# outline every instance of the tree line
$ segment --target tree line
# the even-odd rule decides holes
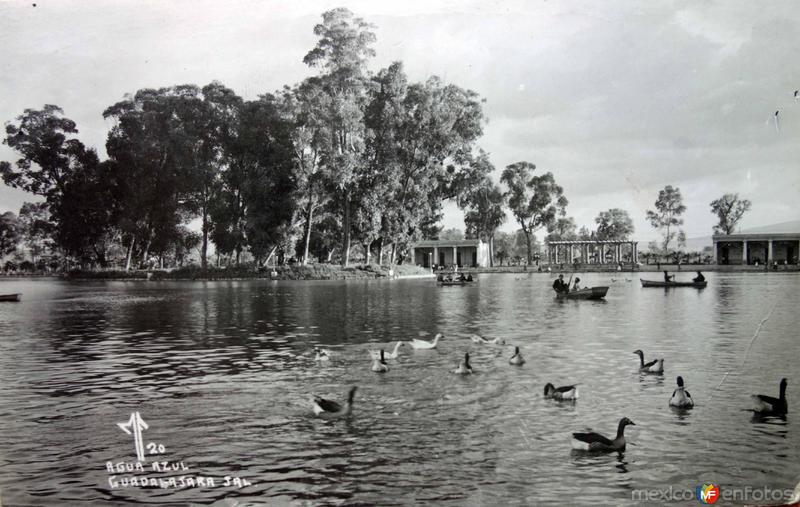
[[[106,138],[106,161],[79,140],[77,126],[55,104],[27,110],[6,128],[5,143],[20,155],[16,163],[0,162],[0,172],[6,184],[41,197],[52,231],[52,244],[69,256],[88,264],[106,267],[110,250],[123,248],[127,266],[144,264],[151,257],[179,259],[189,249],[199,244],[202,267],[206,267],[210,241],[219,253],[237,260],[245,251],[259,264],[275,255],[330,260],[334,251],[346,266],[354,244],[396,263],[410,242],[430,234],[441,215],[442,201],[457,198],[467,207],[473,204],[466,190],[489,175],[484,155],[475,155],[485,119],[479,94],[434,77],[421,82],[410,82],[400,61],[374,73],[367,70],[376,38],[372,26],[343,8],[324,13],[314,32],[319,41],[303,59],[317,73],[301,82],[247,101],[218,81],[205,86],[183,85],[141,90],[108,107],[102,115],[113,124]],[[192,232],[186,225],[193,220],[199,221],[199,233]]]
[[[357,244],[367,264],[374,254],[380,263],[402,262],[414,240],[438,237],[443,201],[454,200],[464,212],[467,236],[488,242],[494,259],[494,241],[508,209],[520,227],[528,263],[534,258],[535,232],[546,228],[549,240],[578,238],[625,239],[634,231],[628,212],[614,208],[597,215],[597,231],[576,230],[574,219],[567,216],[567,198],[551,172],[537,174],[535,164],[523,161],[505,167],[500,178],[505,190],[490,177],[496,168],[477,143],[486,121],[480,95],[434,76],[422,82],[410,82],[401,61],[372,73],[369,68],[376,40],[373,26],[342,7],[323,13],[322,22],[313,28],[318,42],[302,59],[316,74],[298,83],[247,101],[218,81],[202,87],[190,84],[139,90],[105,109],[102,116],[112,124],[106,138],[106,161],[78,139],[78,127],[56,104],[28,110],[7,125],[4,142],[20,156],[15,162],[0,162],[0,174],[5,184],[40,197],[40,202],[24,204],[17,217],[12,212],[0,216],[0,256],[11,252],[23,241],[34,259],[51,249],[84,265],[105,267],[122,254],[126,269],[147,264],[152,257],[179,265],[198,247],[202,267],[206,269],[210,242],[219,254],[237,263],[245,251],[258,264],[277,258],[295,257],[305,264],[312,257],[329,262],[336,256],[346,267]],[[674,240],[683,205],[657,205],[650,222],[665,230],[664,249]],[[735,202],[717,206],[746,212]],[[674,199],[674,192],[659,197],[659,202]]]

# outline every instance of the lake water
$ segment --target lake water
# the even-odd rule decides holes
[[[800,277],[795,274],[707,274],[707,289],[642,289],[636,274],[597,274],[582,276],[584,284],[611,286],[606,301],[556,301],[550,275],[482,275],[472,287],[437,287],[433,280],[321,282],[273,282],[265,281],[76,283],[16,280],[0,282],[0,293],[23,292],[23,303],[0,303],[0,493],[3,505],[98,505],[138,503],[161,505],[404,505],[418,503],[447,505],[630,504],[646,490],[692,491],[703,483],[742,487],[792,489],[800,478],[799,374]],[[571,432],[591,429],[612,436],[623,415],[637,423],[627,428],[628,448],[624,453],[588,455],[571,451]],[[446,335],[435,351],[414,351],[405,346],[387,374],[372,373],[367,348],[418,337],[431,339],[438,331]],[[747,411],[750,393],[777,395],[780,378],[788,377],[789,418],[756,420]],[[359,386],[351,419],[325,422],[312,416],[310,393],[342,401],[353,384]],[[136,463],[135,441],[119,427],[137,411],[148,426],[142,433],[145,472],[108,470],[107,463]],[[122,486],[121,479],[131,478],[210,477],[216,482],[186,488]],[[565,405],[542,398],[546,383],[580,383],[580,400]],[[677,375],[682,375],[697,407],[682,414],[667,408]],[[665,360],[665,375],[640,375],[634,349]],[[464,377],[450,373],[467,350],[477,374]],[[505,338],[507,346],[475,345],[467,336],[472,333]],[[313,344],[322,344],[334,354],[328,365],[314,362]],[[528,361],[522,368],[507,364],[516,344]],[[179,471],[152,471],[152,463],[167,461]],[[679,503],[698,504],[692,495]]]

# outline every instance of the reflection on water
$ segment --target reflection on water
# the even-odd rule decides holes
[[[711,274],[707,290],[642,289],[638,283],[601,274],[581,276],[587,283],[611,286],[606,302],[554,300],[549,275],[482,275],[473,287],[438,287],[428,280],[354,282],[118,282],[71,284],[54,281],[5,281],[0,292],[23,292],[23,303],[0,305],[0,491],[8,505],[105,505],[114,500],[158,504],[258,504],[351,503],[388,505],[413,503],[526,505],[531,503],[632,504],[632,493],[641,489],[694,488],[702,482],[791,489],[800,477],[800,436],[792,427],[792,417],[756,419],[747,411],[750,393],[777,394],[780,377],[789,377],[789,406],[796,407],[798,277],[791,274]],[[117,427],[137,410],[148,423],[142,441],[165,446],[158,459],[184,463],[193,475],[244,478],[250,485],[160,489],[110,488],[106,462],[135,461],[134,441]],[[613,436],[623,415],[637,422],[626,430],[626,452],[590,456],[571,452],[571,432],[590,430]],[[436,350],[403,349],[387,375],[372,374],[367,349],[417,337],[431,339],[437,331],[446,335]],[[360,386],[350,420],[324,421],[311,417],[310,393],[342,401],[350,385]],[[557,385],[580,383],[580,399],[572,404],[543,399],[542,388],[547,381]],[[670,409],[667,403],[680,373],[697,404],[693,410]],[[646,358],[665,357],[665,375],[640,375],[635,349],[643,349]],[[457,377],[450,372],[468,351],[477,374]],[[506,339],[506,346],[476,345],[467,338],[473,333]],[[332,362],[315,364],[313,346],[320,343],[333,352]],[[521,368],[507,365],[516,344],[528,361]],[[742,362],[758,325],[774,306],[773,314],[762,327],[742,367]]]

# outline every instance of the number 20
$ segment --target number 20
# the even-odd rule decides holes
[[[148,453],[153,454],[163,454],[165,451],[165,446],[162,444],[157,444],[153,442],[151,442],[147,444]]]

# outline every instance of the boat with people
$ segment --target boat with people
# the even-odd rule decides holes
[[[0,294],[0,302],[19,302],[21,299],[21,294],[17,293],[13,293],[15,294]]]
[[[473,283],[468,281],[462,280],[441,280],[443,281],[438,281],[439,286],[456,286],[465,285]]]
[[[472,274],[466,274],[462,273],[456,274],[449,274],[445,275],[440,273],[437,277],[437,282],[440,286],[459,285],[464,285],[473,283],[474,281]]]
[[[608,286],[598,286],[594,287],[589,287],[568,292],[557,292],[556,295],[558,299],[585,299],[594,300],[603,299],[606,295],[609,288]]]
[[[640,279],[642,287],[683,287],[706,288],[708,281],[696,282],[692,281],[686,282],[681,282],[671,281],[669,282]]]

